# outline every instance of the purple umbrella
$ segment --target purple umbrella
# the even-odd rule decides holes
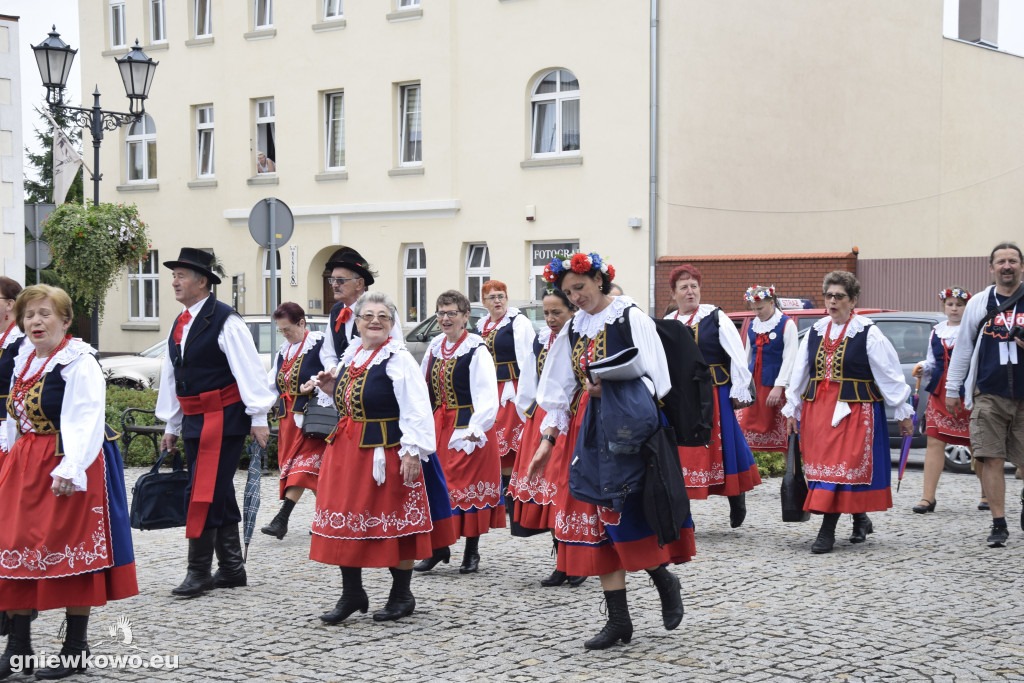
[[[921,383],[920,375],[917,379],[915,390],[911,399],[911,403],[913,410],[912,420],[913,428],[911,435],[903,437],[902,447],[898,473],[897,493],[899,491],[900,485],[903,477],[907,462],[911,443],[913,436],[913,431],[916,430],[918,422],[917,411],[919,403],[919,391]]]

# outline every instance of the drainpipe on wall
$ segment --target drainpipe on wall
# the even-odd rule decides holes
[[[649,232],[649,314],[657,316],[658,312],[655,308],[655,293],[656,283],[655,279],[657,251],[657,203],[658,143],[658,0],[651,0],[650,11],[650,155]]]

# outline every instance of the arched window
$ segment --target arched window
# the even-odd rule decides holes
[[[157,153],[155,124],[152,118],[147,114],[131,125],[126,138],[127,176],[128,182],[137,182],[152,181],[157,179]]]
[[[546,73],[538,80],[531,97],[532,109],[532,152],[534,157],[565,155],[578,155],[580,150],[580,102],[578,81],[572,72],[564,69],[556,69]]]

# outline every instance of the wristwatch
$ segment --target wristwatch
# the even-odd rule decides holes
[[[544,434],[546,435],[542,435],[541,440],[544,441],[549,441],[552,445],[553,446],[556,444],[557,440],[555,436]]]

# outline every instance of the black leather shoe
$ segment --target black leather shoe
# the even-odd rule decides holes
[[[413,568],[415,571],[422,572],[432,570],[438,564],[442,562],[448,564],[450,560],[451,552],[447,546],[442,548],[434,549],[431,558],[422,560],[416,563]]]
[[[215,549],[218,562],[218,570],[213,576],[213,583],[216,588],[230,588],[247,586],[247,577],[239,533],[239,524],[228,524],[217,529],[215,544]]]
[[[90,653],[87,640],[88,615],[67,615],[67,624],[64,642],[60,652],[61,660],[58,666],[38,669],[35,675],[37,679],[48,680],[58,680],[85,671],[87,667],[86,662],[82,660],[82,652],[87,658]]]
[[[14,615],[9,618],[9,631],[7,645],[0,658],[0,679],[4,679],[16,673],[11,665],[11,657],[18,656],[23,658],[34,653],[31,647],[31,615]],[[20,673],[28,675],[32,673],[33,667],[25,665],[19,669]]]
[[[478,571],[480,556],[478,553],[465,553],[459,571],[460,574],[466,574],[475,573]]]
[[[287,532],[288,528],[286,519],[283,518],[279,512],[270,523],[261,527],[261,533],[272,536],[274,536],[279,540],[283,539]]]
[[[587,576],[568,576],[567,579],[568,584],[573,587],[577,587],[583,583],[587,580]]]
[[[855,513],[853,516],[853,529],[850,538],[850,543],[864,543],[868,534],[873,533],[873,525],[866,513]]]
[[[1008,538],[1008,528],[1005,526],[998,526],[992,525],[987,541],[990,547],[1003,547]]]
[[[660,567],[652,572],[648,572],[658,591],[662,609],[663,623],[666,630],[674,630],[681,623],[684,613],[684,608],[681,598],[681,586],[678,577],[671,572],[665,567]]]
[[[920,503],[912,508],[913,513],[922,514],[934,512],[936,504],[936,500],[928,501],[927,499],[921,498],[924,504]]]
[[[978,504],[977,509],[980,511],[988,511],[990,510],[990,506],[988,502],[983,500]]]
[[[558,570],[554,570],[550,576],[540,581],[540,584],[545,587],[552,587],[561,586],[568,578],[565,572]]]
[[[745,519],[747,510],[745,503],[745,492],[738,495],[728,497],[730,508],[730,527],[735,528],[740,527]]]
[[[629,644],[633,633],[633,625],[630,618],[625,589],[604,592],[605,597],[608,608],[608,619],[605,625],[598,634],[584,643],[584,647],[589,650],[596,650],[607,649],[621,640],[623,644]]]
[[[368,610],[368,598],[364,590],[360,588],[358,592],[352,592],[347,595],[344,591],[333,610],[319,616],[321,620],[328,624],[334,625],[339,623],[347,618],[352,614],[357,611],[365,614]]]
[[[832,552],[835,540],[834,532],[831,533],[821,530],[818,535],[812,546],[811,551],[814,554],[823,554]]]
[[[406,600],[395,600],[389,599],[383,609],[375,612],[372,616],[374,621],[379,622],[397,620],[412,614],[415,608],[416,604],[415,598],[410,595]]]

